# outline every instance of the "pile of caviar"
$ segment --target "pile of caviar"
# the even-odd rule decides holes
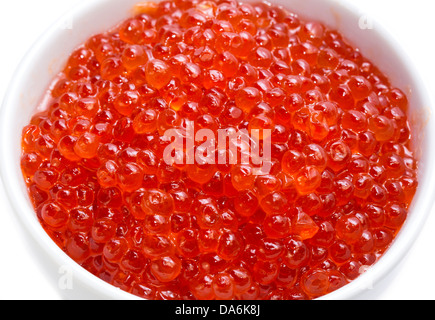
[[[116,287],[146,299],[312,299],[329,293],[352,281],[377,260],[388,248],[404,221],[417,186],[417,163],[409,146],[411,134],[406,114],[408,101],[403,92],[391,86],[386,76],[338,33],[317,22],[304,21],[286,9],[266,3],[245,3],[236,1],[167,0],[136,5],[136,14],[112,30],[94,36],[75,50],[45,96],[43,110],[34,115],[23,131],[21,167],[35,211],[43,227],[57,245],[86,270]],[[271,169],[268,174],[254,175],[252,164],[167,164],[162,154],[170,141],[163,133],[169,128],[183,128],[188,119],[199,130],[271,128]]]

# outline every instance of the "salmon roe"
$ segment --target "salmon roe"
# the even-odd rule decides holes
[[[387,250],[404,221],[417,186],[417,162],[409,146],[411,134],[406,114],[408,102],[404,93],[390,85],[388,78],[337,32],[318,22],[304,21],[284,8],[264,3],[246,3],[233,0],[167,0],[157,3],[147,3],[136,6],[137,14],[106,33],[95,35],[73,52],[47,94],[45,110],[35,114],[23,130],[21,167],[38,219],[56,244],[85,269],[112,285],[145,299],[312,299],[329,293],[355,279]],[[251,164],[169,164],[163,161],[163,152],[170,142],[164,134],[167,129],[183,127],[188,119],[197,127],[213,130],[271,128],[271,169],[267,174],[255,175]]]

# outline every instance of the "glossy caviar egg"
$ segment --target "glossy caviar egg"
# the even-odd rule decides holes
[[[167,0],[140,4],[135,7],[136,14],[108,31],[94,36],[74,50],[44,98],[45,103],[22,130],[22,152],[20,163],[29,195],[40,223],[56,244],[85,269],[116,287],[146,299],[314,299],[338,289],[356,278],[383,255],[404,223],[418,183],[417,176],[418,164],[410,144],[412,134],[407,116],[408,100],[407,95],[389,82],[388,78],[337,32],[319,22],[305,21],[287,9],[267,3],[224,0]],[[229,141],[229,145],[219,145],[219,134]],[[265,152],[270,145],[270,156]]]

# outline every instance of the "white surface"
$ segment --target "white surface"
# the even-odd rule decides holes
[[[2,276],[0,282],[0,299],[62,299],[58,286],[47,274],[34,257],[28,239],[24,234],[4,195],[4,186],[0,184],[0,249],[1,255],[0,272]],[[420,71],[429,88],[435,88],[435,80],[432,74],[435,70],[435,62],[433,55],[435,45],[430,36],[435,30],[435,20],[432,16],[435,8],[435,2],[430,0],[398,0],[394,1],[364,0],[350,0],[361,9],[361,15],[375,18],[399,39]],[[30,46],[48,26],[71,7],[83,0],[64,0],[60,1],[50,0],[13,0],[15,1],[0,1],[0,24],[2,47],[0,54],[0,99],[2,99],[8,83],[18,63]],[[435,277],[431,276],[435,259],[432,245],[435,241],[435,216],[431,214],[424,229],[406,258],[390,277],[362,297],[369,299],[435,299]],[[73,17],[65,22],[65,27],[74,27]],[[7,48],[3,44],[12,44],[13,48]]]

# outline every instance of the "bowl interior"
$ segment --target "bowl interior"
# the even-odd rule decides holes
[[[22,178],[20,167],[20,148],[21,130],[29,121],[51,81],[62,68],[72,50],[85,41],[92,35],[107,30],[132,14],[132,7],[138,0],[95,0],[81,4],[71,14],[73,24],[65,28],[63,18],[48,30],[31,49],[16,72],[9,88],[2,107],[0,133],[2,158],[1,171],[11,203],[29,231],[44,248],[52,261],[58,265],[71,265],[77,286],[82,286],[99,297],[112,298],[129,298],[133,297],[96,278],[76,264],[59,249],[46,234],[39,223],[27,195],[26,187]],[[408,96],[410,102],[409,115],[413,132],[412,144],[419,161],[419,186],[410,210],[409,216],[393,245],[381,259],[373,267],[350,284],[324,297],[336,299],[349,298],[367,288],[367,278],[372,282],[376,281],[401,259],[415,238],[432,204],[432,197],[428,196],[434,189],[433,153],[430,147],[434,135],[429,101],[424,86],[415,74],[415,70],[401,48],[392,39],[376,22],[369,28],[361,28],[361,17],[357,9],[349,8],[349,1],[327,0],[274,0],[273,3],[280,4],[308,19],[321,21],[331,28],[339,30],[352,45],[359,48],[363,54],[388,75],[393,85],[403,90]]]

